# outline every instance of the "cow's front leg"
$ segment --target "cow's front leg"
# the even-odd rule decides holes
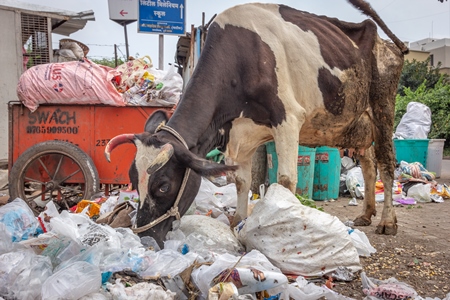
[[[275,143],[278,160],[277,182],[290,190],[295,194],[298,178],[297,162],[298,160],[298,141],[295,135],[289,134],[291,135],[284,136],[288,138],[275,138]]]
[[[239,168],[235,172],[235,181],[237,192],[237,206],[235,215],[232,223],[232,227],[236,226],[239,222],[247,217],[248,213],[248,196],[251,184],[252,178],[251,170],[252,164],[251,158],[247,161],[243,162],[239,164]]]
[[[376,164],[374,160],[374,152],[373,147],[371,147],[365,151],[364,155],[358,155],[362,170],[364,179],[364,196],[363,211],[354,221],[355,226],[369,226],[371,223],[371,217],[376,215],[375,200],[375,193],[376,171]]]

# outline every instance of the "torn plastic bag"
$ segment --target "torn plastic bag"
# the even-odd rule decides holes
[[[106,287],[110,292],[114,300],[115,299],[142,300],[150,300],[154,299],[163,300],[171,300],[176,299],[176,294],[170,291],[166,291],[160,286],[147,282],[142,282],[137,284],[130,287],[125,287],[118,278],[115,283],[116,284],[108,283],[107,282]]]
[[[430,131],[431,123],[431,112],[430,108],[425,105],[421,103],[415,102],[411,102],[407,104],[406,113],[402,117],[397,127],[395,132],[394,137],[398,138],[409,139],[427,139],[428,135]]]
[[[281,294],[281,299],[312,300],[322,299],[333,300],[352,300],[352,299],[339,294],[329,289],[324,286],[320,287],[313,283],[309,283],[304,277],[298,276],[295,283],[291,284],[287,287],[286,291]]]
[[[101,273],[98,267],[83,261],[77,261],[56,272],[46,280],[42,287],[42,299],[78,299],[88,294],[96,292],[100,289],[102,281]]]
[[[35,217],[33,212],[24,200],[17,198],[15,200],[0,207],[0,223],[4,224],[11,235],[12,241],[17,242],[22,240],[26,240],[31,237],[35,235],[38,228],[39,224]]]
[[[353,272],[361,269],[358,253],[352,242],[345,225],[336,217],[301,204],[292,192],[281,185],[275,183],[270,186],[265,197],[256,204],[251,215],[246,220],[242,228],[238,233],[238,238],[246,247],[247,251],[257,249],[268,258],[271,262],[285,273],[306,276],[321,276],[331,272],[340,266],[349,267]]]

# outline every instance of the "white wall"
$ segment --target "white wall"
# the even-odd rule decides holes
[[[0,79],[0,160],[8,159],[8,108],[7,103],[12,100],[17,100],[16,88],[22,69],[22,51],[20,45],[21,34],[20,31],[20,14],[13,11],[0,10]]]

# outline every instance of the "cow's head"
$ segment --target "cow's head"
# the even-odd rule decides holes
[[[145,125],[145,132],[138,134],[124,134],[114,137],[105,148],[105,154],[109,162],[110,152],[117,146],[124,143],[133,143],[137,148],[135,159],[130,168],[129,175],[133,188],[137,188],[140,199],[139,207],[137,213],[136,226],[139,228],[144,226],[164,215],[173,207],[181,186],[187,169],[191,170],[180,199],[178,206],[178,210],[181,216],[188,210],[198,192],[202,176],[220,175],[225,172],[235,170],[238,166],[228,166],[211,162],[197,156],[190,151],[172,134],[166,131],[160,131],[156,132],[159,125],[167,121],[167,114],[163,111],[157,111],[150,116]],[[171,230],[175,217],[173,216],[138,234],[142,236],[152,236],[162,247],[167,232]]]

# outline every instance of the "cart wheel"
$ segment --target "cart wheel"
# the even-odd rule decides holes
[[[46,141],[35,145],[23,152],[14,164],[9,175],[9,186],[10,198],[14,199],[18,197],[26,201],[35,214],[37,215],[44,210],[46,203],[52,200],[61,209],[68,209],[83,199],[88,199],[99,190],[99,178],[97,170],[92,160],[86,153],[76,146],[70,143],[61,141]]]

